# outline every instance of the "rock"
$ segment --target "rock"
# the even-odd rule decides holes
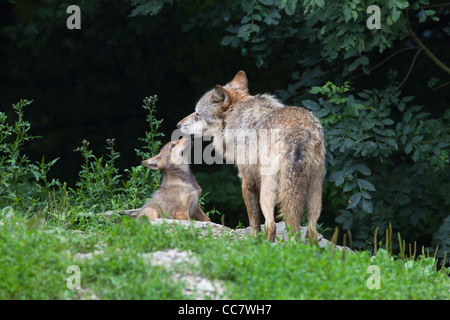
[[[225,290],[222,283],[216,280],[212,281],[209,279],[196,274],[199,263],[193,253],[189,251],[180,251],[176,249],[169,249],[150,253],[145,253],[141,255],[147,264],[163,266],[165,270],[171,272],[174,280],[183,283],[183,295],[188,296],[188,295],[193,296],[196,300],[213,299],[223,299]]]
[[[192,221],[168,219],[156,219],[150,222],[151,223],[156,225],[167,224],[175,224],[184,226],[186,229],[193,227],[201,230],[199,235],[205,235],[211,231],[213,236],[226,236],[232,239],[238,239],[251,233],[250,227],[239,229],[234,229],[218,224],[212,222]],[[287,232],[285,222],[276,222],[277,229],[275,242],[278,243],[285,241],[289,241],[292,237]],[[326,247],[330,245],[339,250],[343,249],[349,252],[354,253],[350,248],[337,245],[326,239],[318,232],[317,239],[317,245],[320,247]],[[300,227],[301,238],[304,239],[307,231],[307,227]],[[264,225],[262,225],[260,229],[264,230]]]
[[[180,251],[176,249],[168,249],[166,250],[158,251],[149,253],[145,253],[141,255],[145,262],[154,265],[158,265],[163,266],[167,268],[171,267],[175,264],[186,263],[192,265],[192,267],[197,267],[198,263],[197,259],[194,256],[192,252],[188,251]]]
[[[95,254],[96,255],[102,255],[104,252],[101,250],[95,250],[94,252],[82,253],[77,252],[79,253],[74,254],[73,258],[74,260],[83,261],[86,259],[88,260],[92,260]]]
[[[225,226],[211,222],[196,221],[184,220],[166,219],[160,218],[162,219],[155,219],[149,223],[156,225],[167,224],[174,224],[183,226],[186,230],[192,227],[192,226],[198,230],[201,236],[207,235],[210,231],[214,237],[228,235],[236,235],[235,230]]]
[[[212,281],[207,278],[201,277],[197,275],[191,274],[175,274],[173,279],[176,279],[184,284],[183,295],[190,295],[194,296],[196,300],[202,300],[209,299],[218,300],[225,299],[224,295],[225,291],[224,287],[222,282],[216,280]]]
[[[100,300],[98,296],[90,289],[80,288],[82,289],[77,290],[77,296],[79,300]]]

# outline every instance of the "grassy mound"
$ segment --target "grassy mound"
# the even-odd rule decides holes
[[[10,210],[3,210],[0,221],[0,299],[196,299],[195,293],[184,291],[185,283],[173,275],[173,270],[162,265],[153,265],[148,262],[148,255],[153,252],[171,248],[192,253],[198,263],[180,263],[176,272],[196,275],[221,283],[225,290],[223,297],[230,299],[450,299],[450,280],[448,270],[436,271],[433,258],[418,257],[415,261],[396,259],[383,250],[379,250],[376,257],[365,251],[356,255],[294,242],[272,244],[260,238],[246,237],[239,239],[230,239],[226,236],[206,235],[193,227],[187,230],[175,225],[155,225],[126,218],[119,224],[113,224],[99,231],[78,232],[50,225],[38,216],[28,220]],[[72,288],[77,282],[75,278],[77,274],[70,266],[78,270],[80,289]]]

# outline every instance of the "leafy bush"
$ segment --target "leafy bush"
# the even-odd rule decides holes
[[[140,207],[151,195],[159,187],[160,172],[153,170],[149,170],[141,166],[133,167],[124,171],[127,175],[127,180],[123,179],[123,176],[115,165],[116,160],[120,157],[120,154],[114,150],[114,139],[108,139],[106,147],[108,151],[107,157],[101,156],[97,158],[89,148],[89,142],[83,140],[83,145],[75,150],[80,152],[85,160],[79,175],[79,180],[75,189],[69,189],[74,196],[75,203],[83,208],[100,212],[111,210],[119,210]],[[149,124],[149,131],[145,132],[145,137],[138,139],[145,144],[141,149],[136,149],[136,154],[142,159],[149,158],[158,153],[162,142],[157,138],[165,135],[159,131],[162,121],[155,118],[157,95],[144,99],[143,108],[147,110],[148,114],[146,120]]]
[[[29,135],[30,123],[23,118],[25,108],[29,106],[33,101],[21,100],[16,104],[12,104],[17,117],[13,125],[9,124],[6,113],[0,111],[0,208],[11,206],[22,209],[25,214],[30,215],[40,209],[42,210],[46,203],[47,194],[51,187],[56,187],[61,184],[55,180],[47,182],[47,173],[58,159],[55,159],[47,164],[43,156],[41,162],[32,163],[27,156],[23,153],[24,143],[38,137]]]
[[[151,195],[158,188],[160,176],[159,172],[139,166],[124,170],[125,175],[121,174],[115,164],[120,154],[114,150],[114,139],[107,139],[108,155],[97,157],[89,147],[89,142],[84,140],[82,146],[76,149],[83,155],[84,162],[79,173],[79,180],[74,188],[69,187],[57,180],[47,181],[47,173],[58,158],[46,164],[44,156],[40,163],[32,163],[22,151],[25,143],[37,137],[29,135],[30,123],[24,120],[24,107],[30,105],[32,101],[22,100],[13,106],[18,118],[13,125],[8,124],[6,113],[0,112],[0,208],[10,207],[27,215],[42,213],[54,224],[62,224],[66,226],[82,228],[90,228],[89,223],[98,218],[108,225],[108,220],[97,214],[109,210],[120,210],[140,207]],[[136,149],[136,154],[143,159],[150,157],[158,152],[161,144],[158,138],[164,135],[159,130],[162,121],[155,118],[157,96],[145,98],[143,106],[149,113],[146,119],[150,128],[140,140],[145,145],[140,149]]]
[[[415,241],[421,236],[434,232],[441,228],[436,244],[441,246],[440,257],[448,249],[448,237],[444,240],[448,222],[448,199],[450,172],[448,168],[448,148],[450,144],[449,129],[450,110],[441,119],[432,119],[429,114],[421,111],[423,107],[408,104],[414,97],[400,97],[400,91],[395,91],[395,84],[387,87],[383,90],[366,90],[352,95],[348,84],[338,87],[329,82],[321,87],[313,87],[310,92],[316,100],[305,100],[301,103],[316,114],[324,126],[326,135],[327,163],[326,201],[330,202],[337,213],[336,220],[343,228],[352,230],[354,247],[365,247],[365,239],[373,238],[373,232],[378,227],[381,233],[388,228],[388,223],[392,222],[394,229],[400,230],[403,236]]]

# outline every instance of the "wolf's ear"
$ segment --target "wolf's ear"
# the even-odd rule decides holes
[[[248,91],[248,80],[245,72],[241,70],[242,71],[239,71],[230,83],[233,87],[246,91]]]
[[[216,85],[212,95],[212,101],[215,103],[221,103],[223,107],[228,105],[230,101],[229,94],[226,89],[219,85]]]
[[[157,170],[158,170],[158,166],[161,159],[160,157],[156,156],[149,159],[142,161],[141,163],[145,166],[152,169]]]

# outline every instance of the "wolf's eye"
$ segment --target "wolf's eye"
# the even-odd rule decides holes
[[[198,113],[196,113],[195,116],[194,120],[197,121],[198,121],[199,117]]]
[[[172,150],[175,146],[177,144],[173,144],[170,146],[170,150]]]

